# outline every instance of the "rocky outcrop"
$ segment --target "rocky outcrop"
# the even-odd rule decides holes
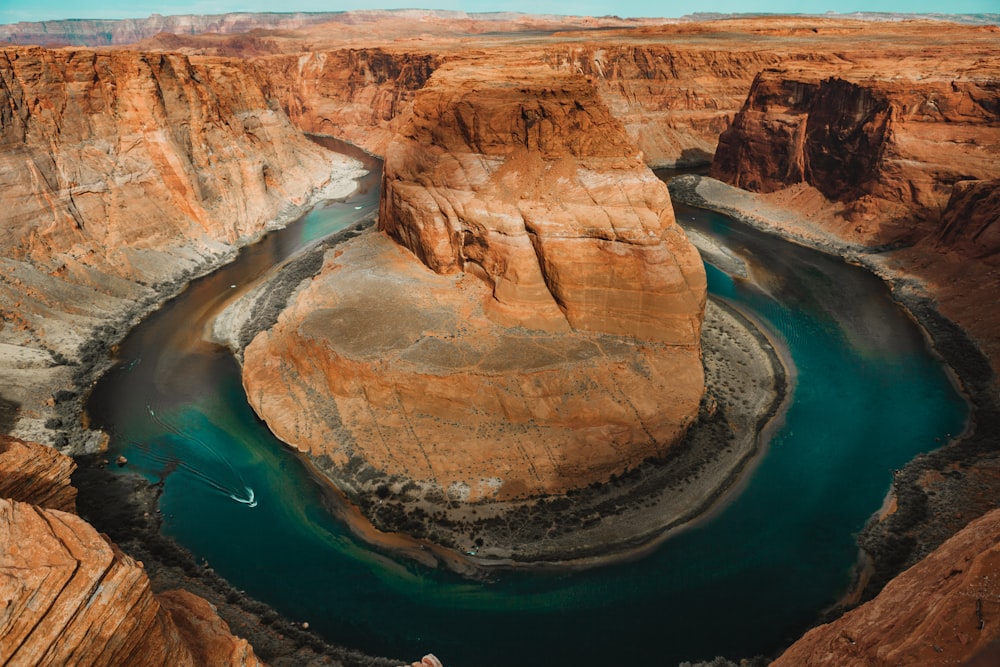
[[[47,446],[24,441],[0,434],[0,497],[33,504],[46,509],[75,512],[76,489],[71,485],[71,476],[76,466],[72,459]]]
[[[307,132],[332,135],[382,155],[404,119],[415,94],[425,83],[442,59],[435,53],[365,48],[352,48],[336,50],[259,58],[253,64],[270,98],[279,101],[283,109],[295,124]]]
[[[82,519],[66,512],[44,509],[22,502],[0,499],[0,631],[0,653],[8,664],[43,665],[236,665],[261,665],[247,643],[230,635],[227,628],[202,599],[186,594],[172,594],[164,608],[153,594],[142,566],[116,549]]]
[[[923,560],[891,581],[877,597],[833,622],[809,631],[772,664],[776,667],[818,665],[932,665],[963,664],[988,648],[1000,635],[1000,585],[996,579],[1000,569],[1000,510],[994,510],[961,530]]]
[[[416,99],[410,121],[387,151],[379,226],[431,269],[444,275],[466,270],[482,277],[493,292],[486,309],[501,323],[557,331],[571,329],[625,335],[677,345],[698,346],[706,287],[699,255],[675,223],[666,187],[643,165],[640,154],[582,76],[556,74],[544,68],[492,69],[481,66],[440,69]]]
[[[743,108],[720,139],[710,175],[742,188],[767,193],[799,184],[811,185],[830,201],[842,204],[841,223],[835,231],[856,242],[878,246],[902,241],[911,243],[934,231],[955,183],[971,179],[991,179],[1000,175],[996,156],[1000,150],[1000,131],[997,127],[1000,92],[995,78],[984,77],[990,65],[974,73],[928,76],[926,70],[910,76],[905,67],[893,70],[892,78],[842,67],[826,73],[821,68],[805,71],[765,70],[756,78]]]
[[[297,210],[336,174],[347,175],[347,162],[304,139],[282,113],[273,110],[255,80],[238,65],[220,61],[194,60],[177,55],[12,48],[0,51],[0,186],[5,194],[0,229],[0,343],[5,351],[0,362],[0,399],[15,409],[13,433],[54,443],[59,438],[50,427],[59,398],[70,397],[72,364],[99,350],[90,339],[107,342],[106,322],[127,320],[132,312],[159,299],[158,289],[204,270],[233,254],[235,247],[260,235],[279,215]]]
[[[387,153],[380,226],[409,251],[374,233],[330,251],[320,275],[298,294],[273,329],[259,334],[244,353],[244,381],[251,404],[279,437],[306,452],[348,493],[374,493],[380,486],[416,488],[429,499],[509,499],[559,493],[603,480],[668,451],[695,418],[704,386],[699,337],[705,300],[705,276],[697,253],[674,221],[666,187],[643,166],[638,152],[581,76],[553,74],[547,67],[511,70],[448,66],[437,71],[415,101],[412,118]]]
[[[974,259],[981,259],[996,255],[1000,250],[1000,179],[987,180],[959,181],[953,186],[949,200],[942,215],[941,226],[936,239],[944,247],[953,249],[963,256]]]

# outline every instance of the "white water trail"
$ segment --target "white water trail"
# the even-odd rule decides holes
[[[241,488],[234,489],[232,484],[226,484],[178,457],[173,457],[153,452],[151,446],[132,442],[134,446],[152,459],[166,465],[173,465],[188,472],[194,477],[216,490],[236,501],[249,507],[254,507],[258,505],[254,492],[240,472],[233,467],[231,463],[216,450],[202,440],[183,432],[178,428],[158,415],[152,407],[147,403],[148,411],[154,423],[164,431],[186,441],[198,445],[226,467]]]

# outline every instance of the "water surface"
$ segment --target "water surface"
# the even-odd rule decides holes
[[[335,642],[377,654],[412,658],[432,650],[450,667],[537,665],[671,664],[723,655],[738,657],[772,652],[813,623],[819,611],[843,594],[857,553],[853,536],[882,502],[894,469],[962,429],[967,409],[910,319],[893,303],[881,282],[861,269],[746,228],[718,214],[678,206],[678,219],[733,249],[750,266],[750,280],[735,279],[708,265],[709,290],[757,316],[788,349],[797,370],[790,407],[761,462],[735,499],[711,519],[676,536],[640,560],[574,573],[503,572],[486,583],[396,560],[361,543],[324,511],[320,491],[302,465],[259,423],[246,404],[237,367],[225,350],[203,342],[197,332],[233,283],[240,286],[315,238],[352,222],[377,203],[377,174],[353,200],[314,211],[304,221],[194,286],[135,330],[121,346],[121,364],[97,386],[89,406],[95,421],[110,432],[112,453],[128,456],[128,469],[166,480],[162,500],[164,530],[237,586]]]

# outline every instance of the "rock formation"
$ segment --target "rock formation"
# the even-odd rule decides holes
[[[93,352],[86,344],[109,321],[120,321],[157,297],[156,289],[207,269],[233,253],[234,247],[261,234],[281,213],[294,211],[348,163],[304,139],[280,112],[273,111],[253,77],[236,64],[192,60],[182,56],[130,52],[54,51],[37,48],[10,48],[0,52],[0,183],[5,195],[0,234],[0,343],[5,351],[0,362],[1,400],[20,409],[11,428],[21,436],[56,442],[53,397],[72,388],[70,364]]]
[[[492,68],[480,65],[441,68],[417,97],[410,120],[387,151],[379,227],[441,275],[468,270],[484,278],[493,294],[487,310],[503,323],[556,331],[573,329],[625,335],[677,345],[698,346],[705,290],[700,258],[675,222],[666,187],[642,165],[642,157],[583,77],[555,73],[544,67]]]
[[[961,530],[919,563],[897,577],[874,599],[834,621],[811,630],[788,649],[773,663],[774,667],[821,665],[932,665],[963,664],[988,648],[1000,635],[1000,582],[997,578],[1000,567],[1000,510],[994,510]]]
[[[728,130],[721,135],[710,176],[755,192],[773,192],[800,183],[809,184],[829,200],[843,204],[841,235],[874,246],[919,240],[934,228],[956,182],[1000,176],[996,155],[1000,149],[1000,131],[996,126],[996,79],[982,78],[982,70],[970,75],[922,69],[910,79],[906,67],[891,70],[891,78],[842,68],[817,68],[807,71],[766,70],[756,77],[745,104]]]
[[[46,446],[0,435],[0,657],[9,665],[235,665],[245,666],[260,665],[248,643],[231,635],[228,628],[206,601],[182,590],[155,596],[141,563],[134,562],[74,513],[76,492],[69,479],[75,465],[71,459]]]
[[[42,508],[75,513],[76,489],[72,486],[70,477],[76,466],[70,458],[49,447],[24,441],[0,434],[0,497],[34,504]]]
[[[697,253],[674,222],[666,188],[647,170],[623,130],[580,76],[554,74],[546,68],[495,69],[456,67],[440,68],[415,100],[412,118],[387,152],[380,226],[414,254],[372,234],[331,252],[320,275],[300,293],[272,330],[261,333],[244,351],[244,381],[251,403],[278,436],[313,456],[344,490],[356,492],[416,481],[426,492],[470,501],[555,494],[603,480],[667,451],[695,417],[704,386],[698,339],[705,300],[705,278]]]
[[[70,513],[44,509],[22,502],[0,499],[0,600],[0,653],[8,664],[43,665],[89,664],[98,665],[261,665],[246,641],[233,637],[204,600],[190,594],[176,593],[167,597],[168,604],[163,607],[153,593],[141,564],[121,553],[80,518]]]

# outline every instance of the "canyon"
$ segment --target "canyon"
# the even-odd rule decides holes
[[[447,458],[450,470],[413,456],[392,465],[366,449],[364,460],[399,474],[393,485],[420,478],[467,499],[494,493],[513,498],[599,482],[663,451],[696,418],[703,385],[698,362],[705,280],[672,220],[668,196],[645,168],[710,163],[710,176],[753,191],[787,234],[866,260],[961,328],[917,311],[977,409],[969,434],[899,472],[894,486],[895,508],[867,531],[878,574],[868,596],[905,567],[914,566],[869,604],[808,635],[787,659],[846,633],[858,661],[923,632],[916,623],[878,624],[860,641],[865,624],[898,608],[894,596],[951,595],[969,616],[969,592],[992,574],[995,514],[958,531],[995,505],[998,475],[995,371],[1000,353],[995,297],[1000,287],[996,242],[1000,169],[1000,66],[997,28],[911,21],[885,24],[807,17],[628,26],[573,20],[563,32],[519,34],[525,25],[552,31],[559,25],[511,18],[504,36],[431,14],[380,17],[352,30],[308,25],[291,32],[153,36],[137,50],[5,48],[0,63],[4,207],[0,416],[3,431],[75,452],[99,450],[103,436],[78,428],[79,394],[103,366],[105,352],[138,316],[247,242],[357,171],[304,139],[301,131],[339,136],[388,158],[380,228],[409,251],[375,232],[327,255],[322,270],[244,355],[248,395],[284,440],[297,445],[330,438],[317,413],[338,415],[337,435],[384,426],[419,454],[423,428],[441,428],[433,405],[461,404],[484,387],[483,364],[501,373],[510,356],[560,370],[537,382],[529,411],[486,405],[524,423],[546,416],[563,431],[596,427],[600,437],[563,445],[589,458],[610,440],[593,422],[560,424],[559,414],[594,415],[566,388],[582,376],[614,374],[630,396],[671,396],[639,407],[595,468],[563,474],[557,455],[550,475],[528,475],[516,434],[502,434],[488,421],[472,422],[501,446],[507,489],[480,471],[481,460]],[[629,285],[653,275],[657,290],[591,290],[588,285],[606,254],[614,254]],[[362,312],[346,287],[365,280],[407,317],[379,307]],[[340,330],[345,311],[362,323],[399,319],[399,340],[372,340],[364,326]],[[969,630],[966,617],[958,639],[967,658],[999,632],[993,622]],[[137,582],[134,564],[107,545],[94,558]],[[376,259],[408,278],[395,284],[357,268]],[[965,331],[982,354],[949,355],[949,338]],[[637,451],[613,451],[649,427],[654,413],[663,419]],[[415,437],[391,416],[413,412],[427,413]],[[6,514],[29,524],[46,514],[12,503]],[[391,348],[402,362],[387,375],[375,356]],[[466,368],[442,368],[443,350],[462,352]],[[417,377],[453,387],[414,396]],[[287,402],[266,406],[266,386],[277,386]],[[948,574],[962,558],[979,580]],[[492,331],[505,346],[482,347],[482,331]],[[163,619],[143,592],[144,618]],[[470,328],[470,338],[450,338],[456,321]],[[980,613],[987,617],[996,594],[985,590]],[[462,299],[446,307],[432,302],[445,293]],[[512,330],[527,327],[543,333],[507,338]],[[358,404],[358,386],[380,388]],[[331,331],[344,334],[340,348],[329,345]],[[550,201],[584,202],[578,211]],[[332,452],[335,465],[355,453]],[[608,393],[591,387],[586,399]]]

